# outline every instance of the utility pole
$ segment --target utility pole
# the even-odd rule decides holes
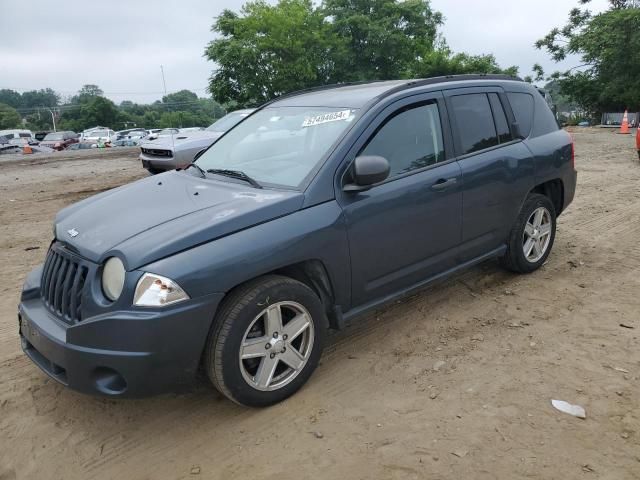
[[[162,78],[164,90],[164,94],[165,96],[167,95],[167,91],[165,79],[163,67],[161,64],[160,67]]]
[[[55,117],[54,111],[51,108],[47,107],[47,111],[48,109],[50,113],[52,118],[53,127],[53,131],[56,132],[56,128]]]

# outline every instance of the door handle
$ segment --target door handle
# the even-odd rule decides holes
[[[431,187],[432,190],[441,191],[446,189],[457,183],[457,179],[455,178],[449,178],[447,179],[443,178],[439,178]]]

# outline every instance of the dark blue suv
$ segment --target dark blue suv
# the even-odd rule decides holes
[[[111,396],[138,396],[170,390],[191,382],[201,368],[218,390],[237,403],[253,406],[269,405],[290,396],[307,381],[319,361],[327,328],[338,329],[361,313],[484,260],[497,257],[511,271],[530,273],[545,263],[554,242],[556,219],[573,199],[576,181],[571,137],[559,128],[546,102],[533,86],[510,77],[477,75],[333,86],[287,95],[262,106],[217,141],[184,170],[172,171],[111,190],[65,208],[56,216],[53,240],[44,264],[27,275],[19,308],[20,333],[24,352],[51,377],[74,389]]]

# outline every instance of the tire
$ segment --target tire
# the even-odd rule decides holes
[[[529,273],[536,270],[545,263],[551,251],[555,239],[556,227],[556,214],[553,204],[548,197],[540,194],[530,194],[525,201],[510,233],[508,240],[507,251],[500,261],[506,269],[519,273]],[[537,215],[542,215],[542,222],[537,228],[535,224],[538,219]],[[527,243],[530,239],[534,244]]]
[[[253,407],[264,407],[280,402],[295,393],[309,378],[319,362],[328,323],[322,303],[314,291],[304,284],[287,277],[271,275],[253,280],[231,292],[223,302],[215,319],[205,348],[204,366],[208,376],[217,390],[237,404]]]

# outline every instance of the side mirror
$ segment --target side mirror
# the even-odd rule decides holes
[[[384,180],[388,177],[390,170],[389,162],[386,158],[379,156],[358,156],[354,161],[352,173],[354,183],[345,185],[343,189],[346,192],[356,192],[368,190],[371,186]]]
[[[196,154],[193,159],[193,161],[197,160],[207,149],[205,148],[196,153]]]

